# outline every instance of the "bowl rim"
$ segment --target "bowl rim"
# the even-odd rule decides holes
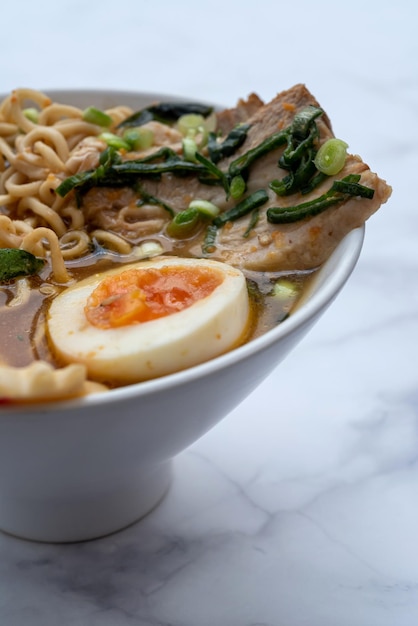
[[[208,361],[155,379],[130,384],[103,392],[94,393],[72,399],[18,404],[11,403],[0,406],[0,419],[10,414],[51,413],[107,405],[159,392],[176,386],[183,385],[229,367],[237,362],[262,351],[307,323],[331,303],[345,284],[357,264],[363,245],[365,234],[365,225],[351,230],[339,243],[329,258],[320,269],[317,276],[327,272],[325,283],[316,290],[286,319],[264,334],[242,345]],[[164,99],[175,101],[185,100],[184,97],[162,93],[99,88],[59,89],[54,88],[41,91],[52,98],[78,96],[131,98],[149,102]],[[0,98],[6,97],[0,93]]]

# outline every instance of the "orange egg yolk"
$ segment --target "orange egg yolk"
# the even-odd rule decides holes
[[[223,281],[222,273],[212,269],[201,267],[185,267],[167,266],[159,269],[155,268],[143,269],[130,269],[115,275],[104,278],[89,296],[84,311],[89,322],[96,327],[103,329],[115,328],[133,324],[146,322],[178,312],[190,306],[197,301],[210,295]]]

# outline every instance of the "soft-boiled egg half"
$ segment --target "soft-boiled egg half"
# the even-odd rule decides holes
[[[236,346],[245,338],[249,326],[250,308],[245,277],[240,270],[216,261],[166,256],[123,266],[91,276],[68,288],[52,301],[47,318],[47,336],[53,351],[63,363],[82,363],[86,365],[89,378],[102,381],[112,381],[117,384],[133,383],[175,372],[216,357]]]

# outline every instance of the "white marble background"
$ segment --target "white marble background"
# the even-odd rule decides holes
[[[17,87],[102,87],[173,93],[233,105],[238,98],[256,90],[265,100],[297,82],[305,82],[332,116],[335,132],[394,186],[392,201],[370,220],[361,259],[345,290],[305,340],[256,392],[211,432],[177,458],[174,485],[161,506],[140,523],[114,536],[83,544],[55,546],[31,543],[0,534],[0,626],[415,626],[418,622],[418,214],[417,203],[418,151],[418,4],[409,0],[338,3],[319,0],[200,3],[183,0],[102,2],[70,0],[38,3],[21,1],[2,3],[0,46],[0,92]]]

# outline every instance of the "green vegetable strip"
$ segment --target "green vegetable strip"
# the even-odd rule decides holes
[[[312,124],[314,120],[323,114],[323,110],[319,108],[312,105],[309,105],[297,113],[296,114],[291,125],[291,131],[293,136],[297,139],[305,139],[310,130]]]
[[[319,135],[319,133],[316,125],[314,125],[307,137],[297,144],[293,141],[293,137],[292,135],[287,147],[284,151],[279,160],[279,164],[282,168],[287,169],[298,163],[312,146],[315,140]]]
[[[208,139],[208,151],[212,162],[216,163],[223,158],[231,155],[243,144],[246,139],[250,124],[241,124],[232,129],[223,142],[219,143],[217,142],[215,133],[210,133]]]
[[[308,182],[304,181],[300,189],[301,194],[304,195],[308,194],[311,192],[328,177],[322,172],[317,172]]]
[[[95,170],[77,174],[66,179],[57,187],[56,192],[63,197],[73,189],[82,188],[87,189],[93,186],[132,186],[136,181],[137,177],[142,176],[153,176],[168,172],[181,173],[189,173],[202,174],[206,172],[206,168],[196,163],[182,160],[178,158],[170,158],[163,162],[153,163],[142,161],[127,161],[107,167],[109,168],[100,167]]]
[[[162,160],[173,159],[181,160],[178,154],[173,150],[166,146],[164,146],[159,149],[145,157],[141,157],[140,159],[136,159],[131,162],[146,163],[157,162]],[[119,161],[122,162],[122,160]]]
[[[297,191],[298,191],[310,182],[316,171],[315,165],[310,157],[310,152],[308,155],[304,156],[296,169],[290,171],[288,175],[281,180],[272,180],[269,186],[277,195],[282,196],[288,195]]]
[[[357,183],[360,179],[360,175],[349,175],[343,179],[334,181],[332,187],[325,193],[313,200],[293,206],[287,207],[272,207],[267,210],[267,220],[271,223],[290,223],[304,219],[307,217],[312,217],[337,204],[344,202],[351,197],[361,197],[369,199],[373,198],[374,190]]]
[[[227,176],[213,163],[208,159],[201,154],[196,152],[195,156],[197,161],[201,163],[206,169],[206,171],[213,175],[214,178],[219,180],[223,187],[228,198],[229,192],[229,184]]]
[[[136,205],[139,207],[145,204],[155,205],[156,206],[160,206],[166,210],[171,216],[175,215],[174,209],[158,198],[150,194],[143,189],[139,187],[139,192],[141,196],[139,200],[137,201]]]
[[[109,146],[99,155],[99,164],[106,167],[117,163],[122,162],[121,156],[117,150],[114,146]]]
[[[95,182],[99,179],[100,175],[98,171],[100,167],[95,170],[90,170],[86,172],[81,172],[65,179],[56,189],[56,193],[62,197],[64,197],[71,191],[80,187],[85,186],[94,186]]]
[[[364,186],[358,183],[360,179],[360,175],[353,174],[345,177],[341,180],[335,180],[332,186],[332,189],[338,192],[351,195],[352,196],[358,196],[369,199],[372,199],[374,195],[374,190],[370,188]]]
[[[259,218],[259,208],[257,208],[252,211],[249,224],[246,230],[243,235],[244,238],[248,238],[252,230],[254,229],[258,222]]]
[[[212,113],[214,107],[198,103],[186,103],[165,102],[147,107],[136,112],[119,124],[118,128],[125,128],[129,127],[140,126],[153,120],[168,124],[172,123],[178,120],[181,116],[192,113],[201,115],[205,118]]]
[[[342,195],[331,197],[325,197],[325,194],[314,201],[309,202],[290,207],[273,207],[267,210],[267,220],[271,223],[277,224],[284,223],[290,223],[302,220],[308,217],[312,217],[324,211],[334,205],[343,202],[347,197]]]
[[[232,178],[240,175],[244,177],[246,172],[252,163],[269,152],[277,148],[286,143],[288,135],[287,131],[281,131],[268,137],[254,148],[248,151],[233,161],[232,162],[229,167],[229,176]]]
[[[264,140],[259,145],[240,156],[230,164],[229,170],[229,174],[231,178],[239,175],[243,175],[252,163],[262,156],[286,143],[288,144],[284,154],[283,164],[287,166],[293,163],[300,157],[307,147],[312,144],[318,133],[314,120],[324,112],[320,109],[313,106],[309,106],[304,109],[295,115],[294,119],[290,127],[272,135]],[[301,139],[301,145],[298,144]]]
[[[132,161],[126,161],[118,165],[112,166],[111,170],[115,173],[124,175],[131,174],[146,176],[160,174],[168,172],[195,173],[203,173],[206,171],[204,167],[196,163],[177,159],[167,159],[169,160],[159,163],[147,163]]]
[[[321,109],[313,106],[308,106],[296,115],[292,124],[289,129],[287,141],[287,145],[279,159],[278,163],[281,168],[290,172],[281,180],[272,180],[269,186],[277,195],[282,196],[289,195],[296,192],[314,188],[322,179],[316,177],[317,171],[314,161],[316,153],[315,144],[319,134],[315,119],[323,113]]]
[[[268,199],[268,195],[264,189],[260,189],[244,199],[233,207],[220,215],[213,220],[213,224],[217,227],[219,227],[230,221],[234,221],[246,215],[256,208],[261,206],[266,203]]]

